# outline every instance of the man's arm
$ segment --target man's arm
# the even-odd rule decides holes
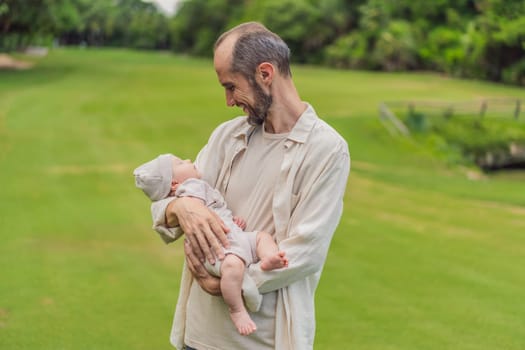
[[[208,208],[204,206],[202,200],[190,197],[183,197],[181,198],[172,197],[152,203],[152,212],[154,227],[167,244],[181,237],[184,233],[181,226],[169,227],[178,223],[176,202],[180,201],[193,200],[194,204],[198,209],[201,205],[207,210]],[[208,273],[200,259],[194,251],[189,239],[184,239],[184,248],[186,256],[187,265],[195,279],[204,290],[213,295],[220,295],[220,280]],[[224,254],[221,247],[220,253]]]
[[[186,256],[187,265],[193,276],[197,281],[203,290],[212,295],[219,296],[221,295],[220,284],[220,279],[210,274],[206,269],[202,263],[197,257],[194,253],[191,246],[189,242],[185,240],[184,244],[184,248]]]
[[[223,247],[228,247],[229,243],[227,239],[226,234],[229,230],[217,214],[205,206],[200,199],[189,197],[181,197],[172,201],[167,205],[165,213],[167,225],[171,226],[175,224],[179,225],[185,234],[187,240],[198,259],[203,263],[206,258],[212,265],[215,261],[215,256],[221,260],[224,258]]]
[[[253,264],[248,268],[249,273],[255,281],[261,294],[282,288],[308,276],[320,272],[325,262],[331,240],[342,213],[342,203],[349,171],[349,153],[339,153],[328,160],[323,169],[308,188],[304,188],[298,203],[290,219],[287,237],[278,243],[279,249],[285,251],[289,261],[289,268],[270,271],[261,271],[259,264]]]

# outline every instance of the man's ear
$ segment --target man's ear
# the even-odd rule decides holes
[[[271,85],[272,82],[274,77],[275,72],[275,68],[272,63],[266,62],[262,62],[257,68],[257,76],[261,83],[267,86]]]

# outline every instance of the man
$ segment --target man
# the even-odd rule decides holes
[[[315,332],[314,295],[333,235],[342,213],[343,198],[350,166],[350,159],[347,144],[339,134],[319,118],[312,107],[301,100],[292,80],[289,61],[289,49],[282,39],[258,23],[251,22],[240,25],[221,35],[215,45],[214,64],[218,79],[225,90],[227,106],[240,106],[248,117],[238,117],[219,126],[212,134],[207,144],[197,156],[196,165],[207,182],[222,193],[235,215],[245,219],[248,230],[263,230],[271,233],[289,259],[289,268],[265,272],[255,263],[248,272],[264,297],[259,310],[250,314],[257,325],[257,331],[248,336],[240,336],[229,320],[227,307],[221,299],[218,279],[208,274],[201,263],[206,259],[223,258],[221,244],[227,246],[226,229],[218,217],[191,198],[158,201],[152,205],[155,226],[181,227],[176,235],[162,234],[167,243],[184,235],[186,259],[171,337],[172,344],[178,348],[203,349],[312,349]]]

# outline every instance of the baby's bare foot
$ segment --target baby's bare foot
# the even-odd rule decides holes
[[[238,331],[242,335],[248,335],[252,333],[256,330],[256,326],[250,317],[246,310],[236,312],[230,312],[230,316]]]
[[[267,271],[269,271],[275,269],[286,267],[288,266],[288,260],[286,256],[284,251],[280,251],[275,254],[275,255],[261,259],[261,263],[260,265],[262,270]]]

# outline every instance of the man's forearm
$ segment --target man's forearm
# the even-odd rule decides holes
[[[208,276],[210,277],[197,279],[198,282],[202,289],[208,293],[215,296],[221,296],[222,294],[220,288],[220,279],[216,277],[212,276]]]

